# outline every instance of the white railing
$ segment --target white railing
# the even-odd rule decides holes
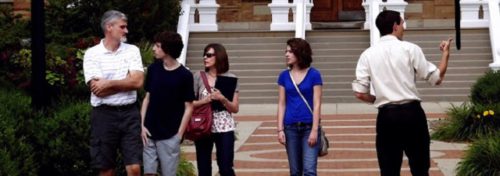
[[[489,66],[494,70],[500,70],[500,33],[492,29],[500,29],[500,0],[460,0],[461,10],[461,28],[482,28],[489,27],[493,61]],[[182,37],[183,42],[185,46],[179,58],[180,63],[185,64],[188,41],[190,31],[217,31],[218,28],[216,20],[217,10],[219,6],[215,0],[200,0],[197,5],[194,0],[182,0],[181,4],[182,12],[179,18],[177,31]],[[301,38],[305,38],[305,30],[311,30],[310,13],[313,6],[312,0],[294,0],[294,3],[289,3],[288,0],[272,0],[272,3],[268,4],[272,14],[271,31],[291,31],[295,30],[295,37]],[[365,8],[366,18],[364,29],[370,29],[370,39],[371,45],[375,44],[380,38],[380,34],[375,25],[375,20],[378,13],[385,9],[397,11],[401,13],[402,18],[404,18],[405,9],[408,3],[403,0],[387,0],[384,2],[381,0],[364,0],[362,5]],[[195,19],[196,11],[198,11],[199,19],[196,23]],[[293,20],[289,20],[290,9],[292,10]],[[480,10],[482,8],[483,13],[481,19]]]
[[[295,36],[301,38],[305,38],[305,30],[310,30],[312,29],[310,21],[310,13],[313,6],[311,0],[296,0],[292,3],[289,3],[288,0],[272,0],[272,3],[268,4],[272,14],[272,21],[270,25],[270,31],[296,31]],[[293,17],[291,21],[289,19],[290,10],[292,10]]]
[[[217,12],[219,6],[216,2],[215,0],[199,0],[199,3],[194,3],[194,1],[191,1],[190,19],[189,26],[190,24],[189,30],[192,31],[218,31],[218,25],[216,20]],[[196,11],[198,11],[199,16],[199,20],[197,23],[195,20]]]
[[[493,70],[500,70],[500,32],[497,31],[500,27],[500,15],[499,0],[460,0],[461,12],[461,28],[489,28],[491,46],[493,63],[489,64],[489,67]],[[481,9],[483,13],[480,15]]]
[[[189,16],[191,8],[191,4],[194,4],[194,0],[182,0],[181,5],[181,11],[178,22],[177,28],[177,32],[181,35],[184,46],[182,50],[181,54],[178,59],[178,62],[184,65],[185,65],[186,61],[187,50],[189,35],[189,21],[190,17]]]
[[[375,25],[375,20],[378,14],[384,9],[397,11],[400,12],[402,18],[404,19],[405,13],[405,9],[408,4],[408,3],[403,0],[386,0],[388,1],[384,2],[381,0],[364,0],[362,4],[362,5],[365,9],[365,18],[366,20],[364,24],[364,29],[370,29],[370,41],[371,45],[375,44],[380,38],[380,34],[378,30]],[[406,28],[406,23],[404,23],[404,27]]]
[[[489,21],[490,26],[489,26],[491,46],[492,50],[493,63],[489,64],[489,65],[491,69],[496,71],[500,70],[500,31],[499,33],[500,25],[500,0],[489,0],[489,2],[488,6],[490,10],[489,13],[490,20]]]
[[[195,3],[195,0],[181,0],[181,14],[180,14],[177,28],[177,32],[181,35],[184,46],[181,54],[178,59],[181,64],[185,65],[188,45],[189,33],[191,31],[218,31],[218,26],[216,20],[217,10],[219,6],[215,0],[200,0],[199,3]],[[198,11],[198,21],[195,20],[196,16],[196,11]]]
[[[487,0],[460,0],[461,20],[460,24],[461,28],[488,28],[489,26],[489,9]],[[480,12],[481,7],[483,12],[482,17],[484,18],[481,18]]]

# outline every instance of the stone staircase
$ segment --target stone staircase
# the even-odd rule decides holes
[[[294,36],[293,32],[267,32],[214,32],[194,33],[190,34],[186,65],[194,72],[203,69],[202,49],[209,43],[221,43],[226,47],[229,57],[231,71],[239,77],[240,91],[240,102],[245,104],[277,103],[277,75],[286,68],[284,54],[286,46],[286,40]],[[312,65],[321,71],[323,78],[323,103],[354,103],[361,102],[354,98],[351,88],[351,83],[354,78],[356,64],[359,56],[369,45],[369,31],[351,29],[349,30],[324,30],[308,31],[305,36],[313,48],[313,61]],[[422,81],[418,81],[419,92],[424,101],[466,101],[470,91],[470,87],[485,71],[489,70],[488,65],[492,60],[488,29],[477,29],[475,30],[462,30],[462,49],[457,51],[454,43],[451,55],[446,79],[441,86],[433,87]],[[417,44],[422,47],[427,59],[438,65],[441,55],[439,49],[439,42],[455,34],[454,30],[406,30],[404,39]]]

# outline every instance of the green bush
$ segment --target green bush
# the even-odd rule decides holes
[[[39,147],[46,150],[38,154],[40,154],[41,175],[93,175],[90,165],[89,143],[90,135],[90,121],[89,117],[91,108],[89,102],[77,102],[75,103],[68,103],[59,109],[51,116],[37,119],[37,131],[36,136]]]
[[[154,46],[152,43],[142,40],[138,45],[138,46],[140,50],[143,63],[144,67],[147,67],[155,61],[153,47]]]
[[[18,90],[13,89],[11,85],[0,79],[0,102],[2,102],[2,106],[0,106],[0,140],[0,163],[0,175],[18,176],[21,175],[31,176],[38,175],[72,175],[87,176],[96,175],[95,171],[90,167],[89,143],[90,139],[90,114],[91,108],[89,102],[83,102],[76,100],[70,98],[72,97],[63,98],[52,107],[48,108],[42,112],[34,112],[30,106],[31,101],[29,96]],[[179,166],[177,175],[182,176],[194,176],[194,166],[185,159],[184,154],[181,154],[181,160]],[[117,169],[117,175],[126,175],[123,164],[118,164]],[[119,156],[116,163],[123,163]]]
[[[16,77],[22,71],[13,72],[14,68],[9,63],[13,55],[18,53],[18,51],[22,48],[22,44],[25,39],[29,37],[30,33],[29,28],[29,22],[21,19],[21,15],[14,15],[11,7],[5,6],[0,5],[0,36],[2,37],[0,41],[0,79],[10,80],[9,77]]]
[[[459,106],[453,106],[447,113],[449,118],[445,119],[445,121],[432,133],[432,138],[440,140],[451,141],[471,141],[485,135],[491,135],[497,133],[500,129],[500,115],[496,112],[500,112],[500,104],[492,105],[476,105],[465,103]]]
[[[457,175],[462,176],[482,175],[487,176],[496,176],[500,175],[500,135],[491,136],[482,138],[474,142],[466,152],[463,160],[458,164],[457,171]]]
[[[31,145],[30,140],[32,137],[30,131],[30,120],[33,115],[30,110],[30,98],[23,93],[2,87],[0,90],[0,101],[2,104],[0,108],[0,175],[18,176],[23,175],[32,176],[37,175],[38,165],[36,160],[34,147]]]
[[[128,39],[129,43],[135,43],[141,41],[150,41],[156,33],[166,30],[175,30],[180,12],[180,5],[178,1],[152,0],[154,1],[131,0],[123,1],[119,0],[99,1],[64,0],[48,0],[45,7],[46,55],[46,79],[50,86],[51,97],[58,96],[63,94],[74,95],[78,98],[88,97],[88,91],[83,83],[82,64],[82,56],[83,50],[98,43],[103,34],[100,25],[100,19],[104,12],[111,9],[119,10],[128,15],[129,30]],[[29,48],[30,26],[30,19],[23,19],[13,14],[12,9],[2,5],[0,9],[0,35],[2,39],[0,43],[0,77],[14,83],[18,88],[27,89],[31,86],[31,52]]]
[[[471,100],[473,104],[495,104],[500,103],[500,72],[488,71],[485,75],[478,79],[476,83],[472,86],[471,93]]]
[[[176,175],[177,176],[196,176],[195,169],[192,163],[188,161],[185,157],[185,156],[184,152],[181,152],[180,160]]]
[[[15,15],[12,8],[8,6],[0,6],[0,35],[2,38],[0,41],[0,50],[3,54],[3,52],[8,52],[4,49],[16,48],[20,46],[21,39],[30,37],[29,25],[28,21],[22,20],[21,15]]]

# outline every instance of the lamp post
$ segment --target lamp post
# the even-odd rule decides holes
[[[31,85],[31,90],[32,106],[35,108],[43,108],[47,106],[49,101],[49,97],[47,89],[47,82],[45,79],[46,72],[45,74],[45,44],[44,35],[45,31],[44,24],[44,0],[31,0],[31,16],[32,24],[31,35],[32,41],[31,45],[32,55],[31,62],[32,62]]]
[[[457,50],[460,50],[461,46],[461,35],[460,31],[461,27],[460,28],[461,21],[461,17],[460,4],[459,0],[455,0],[455,21],[456,39],[456,46]]]

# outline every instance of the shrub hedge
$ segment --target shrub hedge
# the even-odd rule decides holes
[[[496,135],[494,136],[486,136],[474,142],[466,152],[464,157],[462,161],[458,164],[457,171],[457,175],[462,176],[482,175],[487,176],[496,176],[500,175],[500,135]]]
[[[35,134],[37,141],[37,146],[45,151],[40,154],[40,159],[39,163],[42,169],[40,171],[42,175],[93,175],[90,165],[89,143],[90,135],[90,121],[89,117],[91,108],[89,102],[75,102],[64,105],[55,111],[53,115],[37,119],[37,130]]]
[[[500,114],[497,112],[500,112],[500,104],[486,105],[465,103],[459,106],[453,106],[447,113],[449,118],[445,120],[445,122],[433,132],[432,137],[435,139],[449,141],[472,141],[483,136],[492,135],[497,134],[500,130]]]
[[[30,97],[20,91],[12,89],[10,86],[0,79],[0,102],[2,102],[2,106],[0,106],[0,140],[0,163],[0,175],[17,176],[31,176],[40,175],[63,176],[68,175],[91,176],[98,174],[90,166],[89,142],[90,140],[90,114],[91,108],[89,102],[76,100],[69,98],[56,103],[54,107],[39,112],[33,111],[30,105]],[[194,167],[182,154],[177,175],[182,176],[195,176]],[[123,164],[119,164],[117,170],[117,175],[126,175]],[[121,159],[117,158],[117,163],[122,163]]]
[[[500,71],[494,72],[495,71],[490,71],[485,74],[485,75],[478,79],[476,83],[472,86],[471,91],[471,102],[475,104],[481,104],[485,105],[494,104],[500,103]]]
[[[0,106],[0,140],[0,175],[6,175],[13,176],[24,175],[31,176],[38,175],[37,171],[39,167],[36,161],[35,152],[35,148],[31,145],[30,140],[33,136],[28,132],[30,131],[29,127],[30,119],[32,115],[30,111],[30,98],[26,95],[22,93],[2,87],[0,90],[0,102],[2,102],[2,106]]]

